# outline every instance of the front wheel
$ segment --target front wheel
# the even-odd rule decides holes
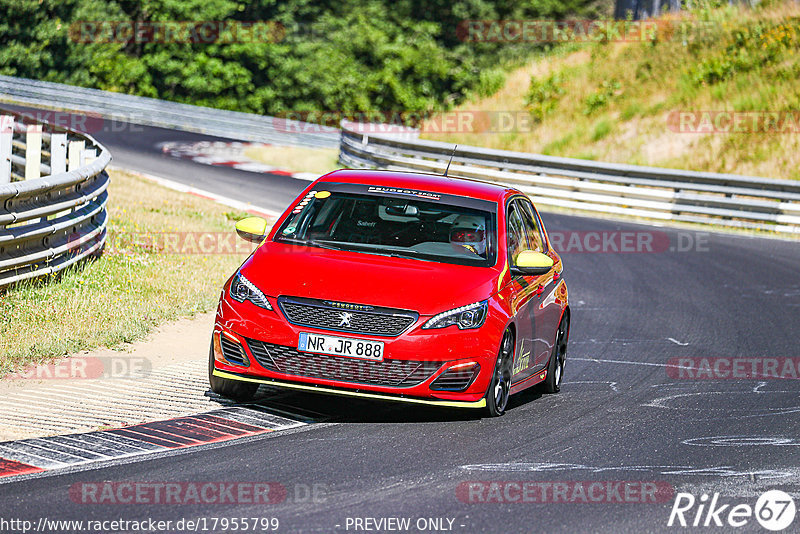
[[[510,389],[512,373],[512,366],[514,346],[514,338],[513,333],[507,329],[503,336],[495,366],[493,377],[486,395],[487,407],[489,416],[494,417],[503,415],[507,406],[510,395]]]
[[[253,398],[260,384],[242,381],[227,379],[213,375],[214,366],[213,339],[209,354],[209,381],[211,390],[221,396],[229,398],[238,401],[247,401]]]
[[[547,369],[547,375],[545,380],[541,385],[541,391],[545,393],[559,393],[563,377],[567,352],[567,346],[569,331],[569,316],[565,314],[559,325],[554,346]]]

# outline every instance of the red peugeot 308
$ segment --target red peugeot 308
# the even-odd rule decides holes
[[[565,364],[570,315],[561,259],[551,247],[537,210],[525,195],[511,187],[436,175],[383,171],[339,170],[323,176],[307,188],[268,232],[266,220],[251,217],[236,224],[239,236],[261,244],[224,286],[218,307],[209,358],[209,378],[213,392],[243,401],[253,397],[259,384],[336,394],[454,407],[486,408],[491,416],[503,414],[511,394],[538,384],[544,392],[559,392]]]

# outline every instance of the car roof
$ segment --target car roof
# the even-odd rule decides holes
[[[464,178],[423,173],[396,171],[343,169],[329,173],[320,178],[320,183],[350,183],[419,190],[429,192],[461,196],[501,203],[506,196],[520,192],[508,186],[490,183]]]

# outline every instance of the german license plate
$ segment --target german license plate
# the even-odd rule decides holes
[[[298,350],[302,352],[318,353],[380,361],[383,359],[384,343],[375,341],[307,333],[300,333],[299,337]]]

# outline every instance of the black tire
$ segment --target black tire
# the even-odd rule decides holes
[[[513,355],[515,346],[513,334],[510,329],[505,332],[501,341],[500,347],[495,365],[493,376],[486,394],[486,402],[488,415],[491,417],[497,417],[503,415],[508,404],[512,374]]]
[[[545,381],[541,383],[540,390],[544,393],[558,393],[563,379],[565,365],[567,353],[567,347],[569,332],[569,315],[565,314],[560,323],[557,332],[555,342],[547,368],[547,375]]]
[[[260,384],[228,379],[213,375],[214,367],[213,340],[209,353],[209,381],[211,390],[221,396],[226,397],[240,402],[252,400]]]

